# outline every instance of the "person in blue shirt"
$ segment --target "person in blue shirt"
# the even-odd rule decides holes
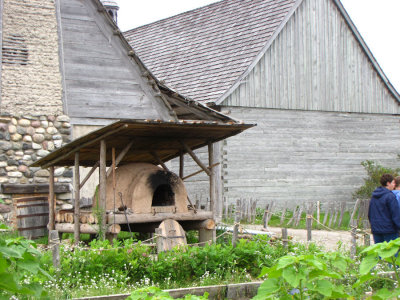
[[[393,191],[392,192],[394,193],[399,204],[400,207],[400,176],[396,176],[398,177],[395,177],[395,187]]]
[[[369,207],[368,217],[371,225],[371,229],[375,243],[379,243],[396,239],[399,237],[400,223],[400,207],[395,195],[392,191],[395,187],[395,178],[390,174],[383,174],[380,179],[381,186],[379,187],[373,192]]]

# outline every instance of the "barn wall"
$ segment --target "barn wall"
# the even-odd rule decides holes
[[[63,115],[61,74],[59,68],[58,39],[56,13],[54,1],[42,0],[19,1],[15,0],[3,0],[2,15],[2,44],[1,99],[1,114],[18,116],[25,115]]]
[[[122,118],[153,119],[172,119],[166,108],[159,99],[153,96],[157,93],[150,86],[149,82],[142,76],[140,68],[128,55],[129,50],[116,32],[112,22],[105,13],[100,13],[94,1],[78,0],[58,0],[62,41],[61,49],[63,58],[63,70],[65,90],[64,100],[68,114],[71,118],[72,123],[85,125],[104,125],[108,122],[99,123],[99,119],[118,119]]]
[[[365,160],[373,160],[390,167],[399,167],[400,163],[398,159],[400,134],[400,116],[387,115],[304,111],[248,108],[224,108],[231,110],[231,115],[248,121],[258,122],[257,126],[225,141],[223,152],[225,166],[223,170],[224,186],[224,196],[233,201],[239,197],[260,199],[259,205],[269,200],[276,200],[282,204],[286,201],[290,203],[298,203],[311,200],[330,201],[351,200],[352,193],[361,186],[366,173],[360,163]]]
[[[239,106],[326,111],[375,113],[398,114],[400,110],[399,104],[388,90],[367,56],[345,21],[333,0],[304,0],[290,19],[267,51],[254,68],[239,86],[222,104],[229,106]]]

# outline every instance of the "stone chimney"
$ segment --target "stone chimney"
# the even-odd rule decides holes
[[[102,4],[103,4],[107,11],[117,25],[118,13],[119,7],[116,1],[108,0],[101,0]]]

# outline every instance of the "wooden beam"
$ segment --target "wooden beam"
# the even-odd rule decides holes
[[[125,224],[130,223],[134,224],[139,223],[160,222],[164,220],[169,218],[178,221],[190,221],[212,219],[212,212],[206,211],[197,211],[197,213],[192,212],[182,213],[156,213],[155,215],[151,213],[137,214],[127,214],[127,217],[123,214],[114,214],[108,215],[108,224],[114,224],[114,219],[116,224]]]
[[[191,103],[181,101],[172,97],[169,97],[168,100],[169,101],[178,106],[183,108],[193,114],[198,116],[199,117],[203,120],[210,120],[210,118],[214,121],[219,121],[219,119],[217,117],[213,116],[210,115],[214,113],[211,110],[210,113],[206,113],[206,112],[200,110],[201,106],[195,107],[191,106],[190,107]]]
[[[55,228],[55,201],[54,182],[54,166],[51,166],[49,169],[50,176],[49,177],[49,194],[48,198],[49,206],[49,230],[54,230]]]
[[[215,173],[213,169],[211,169],[210,172],[209,178],[209,182],[210,204],[210,209],[215,215]],[[209,166],[211,166],[214,164],[214,160],[213,145],[210,141],[208,144],[208,150]]]
[[[184,171],[184,153],[182,152],[180,152],[179,168],[179,176],[183,181]]]
[[[66,153],[67,154],[62,155],[51,161],[42,166],[42,168],[47,168],[52,165],[54,165],[59,161],[60,161],[76,152],[85,147],[95,143],[99,141],[103,140],[108,136],[112,135],[121,130],[124,129],[128,128],[128,124],[123,124],[117,128],[108,132],[107,132],[100,136],[94,139],[84,143]]]
[[[2,193],[7,194],[42,194],[49,193],[50,185],[51,184],[3,184],[1,185],[2,191]],[[71,192],[71,189],[69,184],[62,184],[58,183],[53,185],[54,191],[54,193],[66,193]]]
[[[82,182],[79,186],[80,190],[81,189],[91,176],[98,167],[100,163],[98,160],[96,163],[91,169]]]
[[[132,146],[133,145],[133,141],[130,142],[130,143],[126,145],[126,146],[120,153],[117,157],[115,161],[115,167],[117,167]],[[110,170],[107,170],[107,178],[111,173],[112,169],[108,169]]]
[[[169,171],[168,167],[165,164],[160,158],[157,154],[156,152],[152,151],[150,152],[153,157],[157,160],[158,164],[162,166],[164,170]]]
[[[204,171],[209,177],[211,174],[209,170],[207,168],[200,160],[190,148],[189,148],[187,144],[182,141],[180,141],[185,150],[192,158]]]
[[[198,174],[204,172],[204,170],[202,169],[199,170],[186,176],[181,179],[184,180],[185,180]],[[214,167],[220,165],[220,162],[216,163],[208,167],[206,167],[210,170]]]
[[[103,229],[105,229],[106,221],[106,175],[107,177],[106,170],[106,143],[104,139],[100,141],[100,155],[99,186],[99,206],[102,213],[102,221],[101,223],[103,227]],[[102,230],[103,233],[105,233],[105,230]],[[100,237],[103,238],[104,240],[104,237]]]
[[[80,227],[80,232],[83,233],[97,234],[99,231],[99,226],[96,224],[81,224]],[[57,223],[56,225],[56,229],[60,232],[74,233],[74,225],[76,224],[64,223]],[[116,224],[112,224],[114,225],[108,226],[107,225],[106,232],[111,233],[119,233],[121,229],[120,225]]]
[[[75,244],[78,245],[80,240],[80,202],[79,204],[80,196],[80,181],[79,158],[80,154],[79,151],[75,153],[74,174],[74,236]]]

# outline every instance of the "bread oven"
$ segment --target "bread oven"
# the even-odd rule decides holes
[[[106,210],[114,212],[114,208],[118,208],[126,206],[129,213],[133,214],[160,213],[188,213],[188,207],[187,202],[188,197],[186,189],[182,180],[176,174],[149,163],[130,163],[117,168],[115,172],[115,191],[113,187],[113,177],[111,173],[107,180]]]

